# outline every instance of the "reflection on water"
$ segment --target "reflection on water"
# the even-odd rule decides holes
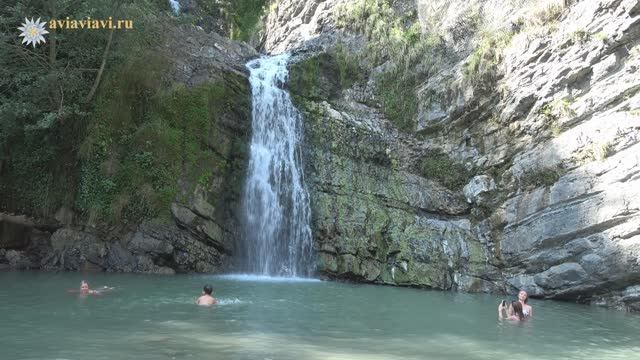
[[[517,356],[522,359],[594,358],[603,359],[636,359],[640,350],[640,317],[633,315],[566,303],[532,301],[537,318],[525,323],[500,322],[496,318],[497,297],[325,282],[296,282],[232,277],[178,276],[174,277],[97,274],[88,279],[92,284],[117,286],[118,290],[103,296],[81,298],[65,290],[78,284],[82,276],[77,274],[17,273],[0,273],[0,310],[3,314],[0,336],[1,359],[261,359],[493,359]],[[198,307],[193,304],[204,283],[212,283],[220,304],[213,307]]]

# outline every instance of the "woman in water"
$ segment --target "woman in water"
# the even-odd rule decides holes
[[[527,318],[529,318],[533,316],[533,310],[532,306],[528,305],[528,295],[526,291],[522,290],[518,293],[518,301],[521,305],[523,314]]]
[[[104,287],[97,290],[90,289],[89,286],[88,282],[84,280],[81,281],[80,289],[78,293],[81,295],[100,295],[103,293],[114,289],[113,287],[109,287],[105,286]],[[77,291],[71,290],[69,291],[71,292],[75,292]]]
[[[523,313],[523,309],[521,303],[518,301],[513,301],[507,309],[506,301],[503,300],[499,305],[498,310],[498,315],[500,319],[514,320],[521,321],[525,320],[525,316]]]

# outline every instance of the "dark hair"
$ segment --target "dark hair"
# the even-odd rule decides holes
[[[212,291],[212,286],[210,285],[205,285],[203,289],[203,290],[207,295],[211,295]]]
[[[524,315],[522,305],[519,301],[513,301],[511,305],[514,313],[519,319],[520,320],[524,320]]]

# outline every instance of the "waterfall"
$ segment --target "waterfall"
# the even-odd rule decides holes
[[[252,89],[252,134],[248,172],[243,197],[246,266],[251,273],[280,276],[309,277],[313,270],[309,197],[304,182],[300,147],[302,136],[300,114],[292,103],[289,93],[282,88],[288,78],[287,65],[289,54],[251,60],[246,66],[250,71],[250,81]]]
[[[180,13],[180,3],[176,0],[169,0],[170,5],[175,15],[179,15]]]

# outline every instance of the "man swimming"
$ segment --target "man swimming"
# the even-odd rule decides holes
[[[210,285],[205,285],[203,289],[203,293],[202,294],[196,301],[196,305],[208,306],[212,305],[217,304],[217,300],[212,296],[212,286]]]

